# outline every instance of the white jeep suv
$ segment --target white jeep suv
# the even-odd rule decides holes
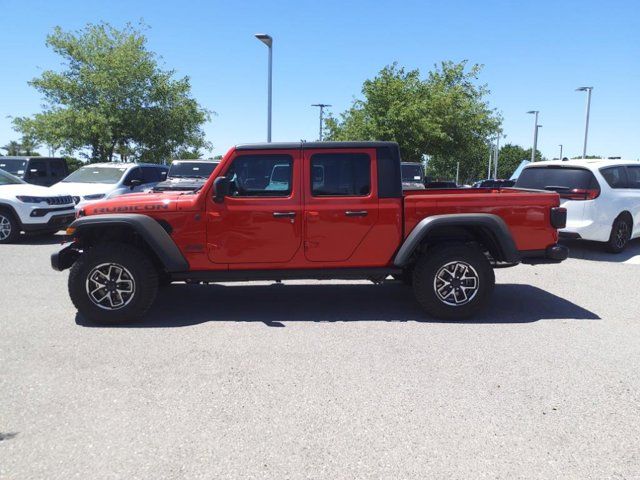
[[[553,161],[536,162],[529,165],[523,170],[514,187],[550,190],[558,192],[561,198],[561,206],[567,209],[567,227],[559,231],[561,238],[583,239],[604,242],[608,251],[618,253],[625,249],[630,239],[640,237],[640,162],[608,159],[587,159],[583,160]]]
[[[166,179],[168,167],[162,165],[154,164],[109,162],[85,165],[69,175],[60,182],[50,187],[53,192],[69,192],[79,208],[88,203],[129,193],[143,192],[152,188],[159,182]]]
[[[75,219],[75,212],[73,198],[69,195],[51,193],[49,188],[29,184],[18,178],[0,169],[0,244],[15,241],[21,232],[42,234],[53,233],[67,226]]]

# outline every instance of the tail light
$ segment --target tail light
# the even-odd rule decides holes
[[[600,193],[600,189],[576,189],[578,188],[565,191],[559,192],[560,197],[564,199],[575,200],[592,200],[598,197]]]
[[[550,222],[553,227],[557,229],[561,229],[566,227],[567,215],[567,209],[560,207],[552,207],[550,215]]]

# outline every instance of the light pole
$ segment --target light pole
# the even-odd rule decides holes
[[[495,155],[494,162],[494,174],[492,178],[497,179],[498,164],[499,156],[499,147],[500,133],[498,133],[496,137]]]
[[[324,104],[320,103],[321,104],[312,104],[311,106],[315,107],[319,107],[319,123],[320,121],[319,130],[319,141],[323,141],[323,111],[325,107],[329,107],[332,105],[328,104]]]
[[[272,117],[272,51],[273,41],[272,37],[266,34],[255,34],[255,37],[263,43],[268,47],[268,113],[267,136],[267,142],[271,143]]]
[[[563,153],[563,144],[559,144],[560,149],[559,160],[562,160],[563,156],[562,157]]]
[[[584,136],[583,151],[582,158],[584,159],[586,158],[587,144],[588,133],[589,123],[590,110],[591,96],[593,87],[581,87],[576,89],[576,91],[588,91],[586,110],[586,114],[585,131]]]
[[[532,110],[527,112],[529,114],[533,114],[535,115],[534,122],[534,132],[533,147],[531,155],[531,162],[535,162],[535,155],[537,148],[538,125],[538,117],[539,111],[536,110]]]

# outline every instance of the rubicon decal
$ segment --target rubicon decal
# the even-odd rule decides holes
[[[148,204],[146,205],[130,205],[111,207],[104,207],[94,208],[94,214],[113,213],[139,212],[142,211],[152,211],[165,210],[169,209],[169,204]]]

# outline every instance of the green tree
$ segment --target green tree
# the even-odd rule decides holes
[[[174,71],[160,69],[155,53],[148,50],[144,33],[129,24],[124,29],[117,29],[106,23],[96,24],[89,24],[79,32],[67,32],[58,27],[47,38],[46,45],[63,58],[63,69],[59,72],[48,70],[30,82],[44,97],[45,104],[44,111],[32,117],[14,119],[14,125],[17,130],[69,155],[77,153],[94,161],[111,161],[117,152],[125,158],[149,161],[159,161],[170,158],[181,148],[208,148],[201,125],[209,119],[210,112],[200,106],[192,96],[188,77],[174,78]]]
[[[425,155],[429,156],[427,167],[428,173],[434,176],[453,178],[459,161],[461,178],[476,178],[482,170],[482,151],[487,148],[489,138],[499,130],[502,118],[486,103],[487,87],[476,83],[482,66],[474,65],[467,69],[467,61],[457,63],[443,62],[422,79],[419,70],[406,70],[395,63],[382,69],[375,78],[365,81],[362,88],[363,99],[355,100],[350,108],[337,117],[329,116],[325,122],[328,140],[392,140],[398,142],[405,161],[421,162]]]
[[[16,141],[11,141],[6,145],[0,148],[6,151],[6,155],[11,156],[39,156],[40,154],[36,151],[39,146],[39,144],[35,141],[33,137],[24,136],[20,142]]]
[[[22,147],[20,143],[16,141],[11,141],[2,147],[0,147],[3,151],[4,149],[7,156],[16,156],[21,155],[21,153]]]
[[[498,178],[509,178],[522,161],[522,160],[531,160],[531,148],[525,150],[525,149],[517,145],[510,144],[508,143],[501,147],[498,160]],[[543,156],[539,150],[537,150],[535,158],[537,162],[543,160]]]

